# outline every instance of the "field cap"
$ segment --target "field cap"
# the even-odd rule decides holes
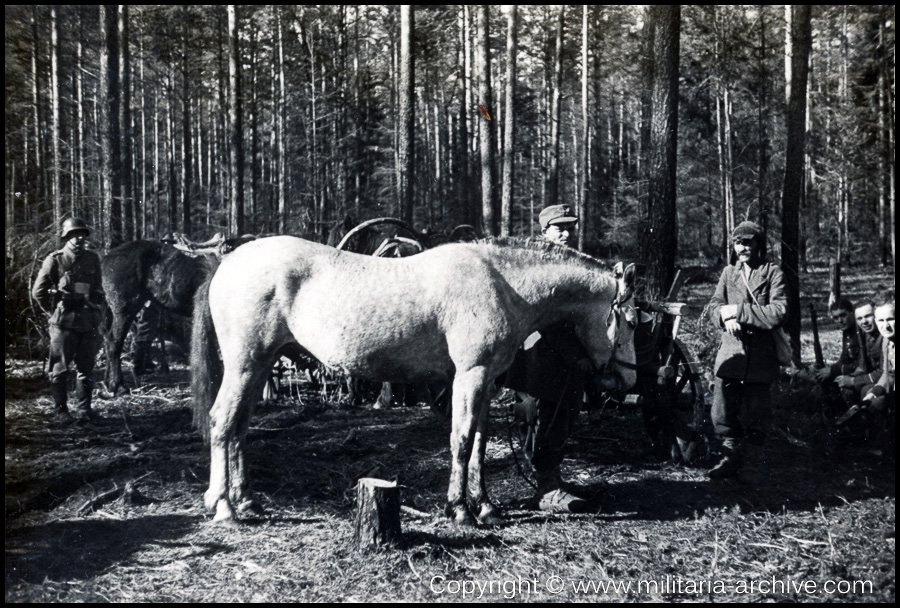
[[[551,205],[542,210],[539,216],[539,222],[542,230],[545,230],[548,226],[553,225],[578,222],[578,218],[574,213],[570,205]]]
[[[744,221],[739,224],[735,228],[732,235],[734,239],[751,237],[761,241],[763,232],[761,227],[753,221]]]

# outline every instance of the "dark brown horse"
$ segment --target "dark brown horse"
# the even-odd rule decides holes
[[[205,256],[191,257],[165,242],[150,240],[138,240],[123,244],[111,250],[101,261],[102,279],[109,309],[105,325],[104,337],[107,365],[105,381],[108,390],[114,393],[124,385],[120,361],[127,332],[144,303],[149,300],[189,324],[193,308],[193,298],[199,286],[206,280],[211,268]]]

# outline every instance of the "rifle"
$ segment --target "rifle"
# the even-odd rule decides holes
[[[813,303],[809,303],[814,343],[814,348],[815,362],[814,367],[817,369],[821,369],[825,367],[824,357],[820,341],[817,322],[817,314],[815,309]]]

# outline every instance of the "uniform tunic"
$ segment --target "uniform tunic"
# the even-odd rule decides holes
[[[105,299],[102,287],[100,261],[96,253],[84,250],[77,257],[68,246],[49,255],[45,260],[34,284],[32,295],[49,318],[50,349],[49,358],[49,377],[55,405],[66,409],[68,368],[73,362],[76,369],[76,406],[83,410],[90,409],[91,393],[93,382],[92,376],[96,355],[100,347],[100,326],[102,318],[102,309]]]

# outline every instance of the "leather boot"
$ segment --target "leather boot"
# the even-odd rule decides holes
[[[558,466],[551,471],[545,472],[537,471],[538,490],[533,500],[533,506],[542,511],[556,513],[583,513],[589,509],[589,500],[575,494],[564,487]]]
[[[741,468],[742,460],[740,441],[736,439],[729,438],[724,440],[722,445],[723,453],[722,460],[709,471],[708,475],[710,479],[722,479],[731,478],[737,476]]]
[[[78,378],[76,382],[75,403],[78,419],[88,421],[95,420],[99,417],[91,410],[92,393],[94,382],[92,378]]]

